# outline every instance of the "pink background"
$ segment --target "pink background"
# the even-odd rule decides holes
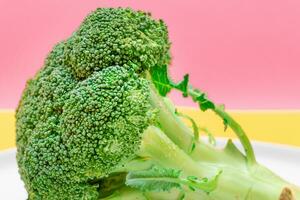
[[[212,99],[226,104],[228,108],[243,109],[300,109],[300,0],[186,0],[182,1],[168,0],[138,0],[133,1],[125,0],[120,1],[86,0],[45,0],[41,1],[25,0],[0,0],[0,108],[15,108],[26,80],[34,74],[36,70],[42,66],[44,58],[55,43],[69,36],[87,14],[96,7],[127,6],[152,12],[155,17],[164,19],[169,27],[170,35],[173,45],[172,49],[173,63],[171,71],[175,78],[179,78],[186,72],[191,73],[191,81],[195,86],[200,87],[207,91]],[[179,105],[191,105],[190,102],[181,100],[180,95],[174,93],[172,97]]]

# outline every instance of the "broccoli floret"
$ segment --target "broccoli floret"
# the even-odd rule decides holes
[[[135,12],[130,9],[117,9],[109,8],[105,9],[101,8],[90,14],[83,22],[79,28],[66,43],[67,54],[66,59],[66,66],[70,67],[72,71],[77,78],[83,79],[87,77],[92,73],[110,66],[122,66],[126,65],[130,62],[135,64],[141,69],[136,69],[141,71],[150,68],[151,66],[158,65],[168,64],[170,61],[169,49],[170,45],[168,38],[167,28],[163,21],[156,21],[150,18],[150,15],[140,11]]]
[[[168,75],[168,66],[170,62],[170,45],[167,28],[163,21],[151,18],[150,14],[128,8],[99,8],[88,16],[73,35],[55,46],[48,56],[42,69],[27,84],[16,112],[17,158],[20,175],[25,184],[30,200],[47,199],[51,200],[78,199],[94,200],[99,199],[226,199],[262,199],[266,200],[289,199],[287,193],[292,192],[291,196],[299,197],[299,189],[286,182],[256,162],[252,147],[242,128],[224,111],[223,107],[217,105],[207,98],[205,94],[189,85],[187,76],[179,83],[172,82]],[[218,149],[200,140],[197,126],[190,117],[186,117],[193,122],[193,130],[186,126],[180,118],[186,115],[179,114],[166,96],[173,88],[182,92],[184,97],[191,97],[203,111],[210,109],[223,119],[225,125],[233,129],[239,138],[245,150],[245,155],[239,151],[230,140],[224,149]]]

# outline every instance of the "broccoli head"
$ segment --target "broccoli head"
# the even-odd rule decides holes
[[[245,133],[238,123],[226,113],[223,107],[215,104],[202,92],[188,84],[188,74],[177,84],[168,77],[168,66],[170,62],[170,45],[167,28],[163,21],[151,18],[150,14],[128,8],[99,8],[86,17],[78,29],[72,36],[56,45],[47,57],[43,67],[27,84],[16,112],[17,160],[21,177],[24,182],[30,200],[62,200],[135,199],[139,200],[154,199],[221,199],[226,200],[237,199],[257,199],[272,200],[281,198],[288,200],[300,195],[299,189],[283,180],[264,167],[257,163],[252,147]],[[192,118],[178,112],[166,96],[173,89],[183,93],[183,97],[191,97],[200,107],[202,111],[210,109],[222,118],[225,125],[233,129],[244,147],[245,153],[240,152],[230,140],[224,149],[219,149],[199,139],[199,128]],[[189,128],[182,120],[183,116],[192,122],[193,128]]]
[[[135,74],[156,64],[166,64],[170,61],[168,36],[166,25],[161,21],[156,21],[150,18],[149,14],[142,12],[136,12],[130,9],[122,9],[102,8],[96,10],[87,17],[77,31],[68,39],[56,45],[47,58],[44,66],[33,79],[29,80],[17,110],[17,132],[18,162],[20,166],[20,172],[27,188],[30,198],[55,199],[67,192],[70,198],[94,199],[98,194],[97,189],[93,184],[87,185],[87,181],[107,175],[116,164],[123,160],[131,158],[139,147],[141,135],[149,123],[151,112],[149,100],[149,86],[145,79]],[[67,184],[67,188],[57,186]]]

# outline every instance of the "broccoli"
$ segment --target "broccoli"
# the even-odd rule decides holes
[[[24,183],[30,200],[47,199],[51,200],[78,199],[92,200],[101,199],[217,199],[227,200],[236,199],[288,200],[300,197],[300,189],[288,183],[256,162],[254,153],[248,138],[238,123],[227,114],[222,106],[214,104],[204,93],[190,85],[188,74],[178,83],[173,82],[168,76],[168,67],[171,61],[169,40],[167,27],[163,21],[153,19],[150,14],[128,8],[99,8],[86,17],[84,21],[71,37],[57,44],[49,54],[42,68],[27,84],[16,111],[17,157],[19,172]],[[183,96],[192,98],[199,106],[202,111],[212,110],[223,119],[225,126],[233,129],[243,145],[245,153],[240,152],[230,140],[224,149],[219,149],[199,139],[199,129],[193,119],[178,112],[166,95],[173,89],[182,92]],[[189,128],[182,120],[183,116],[192,121],[193,129]]]

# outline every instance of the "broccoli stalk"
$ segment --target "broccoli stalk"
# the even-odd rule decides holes
[[[224,149],[218,149],[195,138],[195,134],[178,118],[172,105],[160,96],[152,85],[150,98],[151,105],[158,110],[158,116],[159,126],[162,131],[157,128],[152,127],[145,130],[139,155],[141,157],[148,158],[147,161],[151,160],[151,163],[166,168],[180,169],[183,173],[200,177],[211,177],[215,176],[215,180],[217,180],[217,186],[212,187],[207,196],[205,193],[197,194],[203,199],[232,199],[236,198],[241,199],[290,199],[295,198],[287,194],[292,194],[298,198],[300,194],[300,190],[282,179],[266,168],[257,163],[249,140],[244,132],[237,122],[233,119],[221,108],[212,107],[218,115],[222,117],[227,123],[237,134],[244,145],[245,155],[240,152],[230,140]],[[166,82],[170,81],[166,74],[166,80],[163,84],[161,80],[162,75],[159,76],[160,80],[150,79],[157,85],[158,81],[162,85],[166,85]],[[185,197],[188,199],[196,198],[195,193],[185,192]],[[132,169],[129,168],[124,171],[130,172],[131,170],[135,171],[139,165],[137,161]],[[195,95],[189,86],[191,95],[195,98]],[[220,177],[216,176],[218,169],[221,173]],[[139,188],[145,192],[151,189]],[[207,187],[200,190],[208,192]],[[161,67],[156,70],[164,70]],[[141,180],[142,184],[146,184]]]
[[[169,191],[175,188],[178,189],[177,194],[177,199],[181,196],[196,196],[192,193],[203,193],[208,194],[216,189],[221,170],[214,168],[210,168],[204,173],[200,163],[195,161],[187,154],[170,140],[160,129],[154,126],[150,126],[144,131],[139,151],[136,154],[138,157],[123,163],[113,171],[113,174],[117,173],[122,176],[124,173],[128,175],[123,181],[124,185],[120,185],[119,189],[115,187],[115,182],[107,185],[103,188],[100,188],[100,194],[103,189],[105,189],[107,194],[110,194],[123,187],[126,185],[140,190],[145,193]],[[208,180],[207,175],[211,175]],[[110,178],[103,178],[106,180]],[[151,194],[155,196],[155,193]]]
[[[240,152],[230,140],[224,149],[218,149],[200,140],[193,140],[193,135],[190,129],[181,121],[164,101],[161,97],[157,96],[155,92],[151,95],[152,99],[152,105],[159,109],[159,115],[160,129],[155,127],[150,127],[144,132],[138,161],[132,160],[132,168],[128,165],[125,172],[133,171],[136,173],[141,170],[149,169],[149,166],[145,167],[145,163],[149,162],[154,165],[162,166],[165,168],[181,170],[186,176],[192,175],[196,177],[214,177],[213,181],[207,183],[197,192],[187,189],[184,193],[185,199],[195,199],[196,195],[202,199],[262,199],[266,200],[279,199],[292,199],[292,197],[280,197],[292,192],[297,199],[300,194],[300,190],[279,177],[266,168],[260,165],[256,162],[252,163],[247,162],[247,158]],[[145,196],[142,199],[151,194],[153,199],[159,199],[159,197],[149,191],[164,191],[157,178],[151,178],[157,186],[148,188],[147,179],[141,179],[137,186],[128,179],[126,184],[135,188],[141,189],[142,193],[135,191],[138,196],[142,194]],[[177,195],[176,199],[180,198],[181,193],[172,192],[172,195]],[[194,151],[190,152],[191,145],[195,145]],[[120,195],[124,198],[127,195]]]
[[[236,198],[241,199],[279,199],[281,193],[287,190],[288,187],[294,187],[289,184],[274,174],[266,168],[258,164],[247,166],[245,157],[239,152],[231,142],[229,142],[224,150],[217,150],[212,148],[208,148],[200,141],[196,143],[196,146],[202,146],[202,149],[206,147],[205,155],[218,155],[219,158],[225,159],[223,162],[219,159],[214,162],[211,159],[207,160],[205,158],[199,159],[194,159],[195,155],[199,158],[205,153],[199,149],[195,149],[193,153],[194,156],[190,156],[182,151],[175,151],[176,147],[169,144],[163,139],[164,135],[162,134],[152,132],[147,134],[147,131],[142,143],[142,152],[145,152],[145,156],[148,156],[156,161],[160,165],[166,167],[179,169],[188,175],[193,175],[197,177],[211,177],[216,175],[220,170],[221,174],[218,176],[216,189],[211,191],[208,195],[201,197],[204,199],[232,199]],[[300,196],[300,189],[294,190],[296,199]],[[189,193],[187,193],[185,198],[189,199]],[[208,188],[202,188],[203,192]],[[168,146],[168,150],[164,148]]]
[[[223,171],[218,180],[217,189],[205,197],[201,197],[204,199],[232,199],[236,198],[241,199],[279,199],[281,193],[286,193],[289,188],[294,189],[294,194],[296,198],[300,198],[300,190],[279,177],[266,168],[260,165],[256,162],[252,163],[248,163],[246,158],[234,145],[229,139],[228,143],[224,149],[218,149],[199,140],[195,142],[195,149],[189,155],[198,165],[198,169],[202,170],[198,176],[203,177],[203,175],[210,176],[214,174],[218,170]],[[169,131],[168,134],[173,134],[173,138],[177,136],[176,141],[178,142],[178,138],[181,135],[185,135],[185,141],[176,144],[179,146],[185,146],[186,144],[186,140],[194,142],[191,130],[178,120],[174,114],[172,122],[172,115],[168,115],[169,124],[160,124],[164,127],[172,127],[176,132]],[[188,153],[188,145],[185,152]],[[183,132],[179,133],[181,129]],[[161,122],[165,120],[160,120]]]
[[[218,184],[218,189],[210,194],[210,198],[217,199],[233,199],[236,197],[243,199],[253,198],[258,199],[279,199],[280,195],[284,195],[294,189],[294,195],[300,199],[300,189],[288,183],[266,168],[257,163],[252,146],[247,136],[239,124],[220,106],[216,106],[212,101],[208,99],[204,93],[194,89],[188,85],[188,75],[185,75],[184,80],[177,84],[173,83],[169,77],[165,66],[151,68],[151,80],[160,94],[164,96],[172,89],[176,89],[182,92],[184,97],[191,96],[195,102],[199,103],[200,109],[204,111],[211,108],[215,113],[223,119],[225,125],[231,127],[238,137],[245,151],[245,156],[240,152],[230,140],[224,149],[218,149],[205,143],[200,140],[195,140],[192,132],[176,115],[172,107],[162,101],[158,94],[152,91],[152,104],[158,106],[160,111],[159,116],[160,125],[166,134],[170,138],[187,153],[195,161],[202,165],[200,168],[204,170],[203,174],[211,174],[212,169],[217,169],[222,170],[222,174],[219,179]],[[190,152],[191,146],[193,150]]]

